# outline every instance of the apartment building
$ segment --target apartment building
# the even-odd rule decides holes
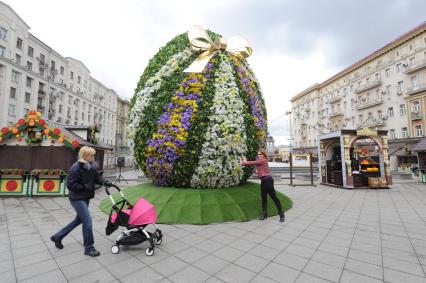
[[[127,152],[129,150],[130,146],[130,140],[128,139],[127,132],[128,117],[129,113],[130,105],[129,101],[118,97],[117,104],[117,118],[116,123],[117,127],[116,136],[116,145],[117,151],[123,151]]]
[[[403,170],[403,166],[409,163],[416,163],[416,157],[410,154],[409,149],[425,135],[426,91],[426,22],[425,22],[386,45],[323,82],[314,85],[291,98],[292,106],[291,121],[293,126],[291,132],[295,148],[316,148],[318,144],[318,136],[325,133],[341,129],[357,129],[365,127],[381,130],[388,130],[388,134],[391,156],[391,170]]]
[[[98,126],[100,130],[97,141],[114,147],[116,139],[117,103],[118,98],[117,93],[91,76],[88,68],[79,60],[63,56],[29,32],[30,28],[18,14],[7,4],[0,2],[0,125],[13,124],[30,109],[36,109],[42,113],[42,117],[49,120],[67,125]]]

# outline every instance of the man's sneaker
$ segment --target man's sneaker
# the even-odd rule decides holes
[[[100,252],[94,249],[92,250],[86,251],[85,250],[84,255],[87,255],[93,257],[100,256]]]
[[[55,239],[54,236],[51,236],[50,239],[52,241],[55,243],[56,248],[61,249],[63,249],[64,245],[63,247],[63,244],[62,244],[60,239]]]

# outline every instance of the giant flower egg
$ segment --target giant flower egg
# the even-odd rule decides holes
[[[139,81],[132,101],[129,119],[129,136],[133,141],[134,156],[143,172],[157,185],[162,186],[201,188],[223,188],[236,186],[246,181],[253,172],[253,167],[240,166],[240,159],[245,156],[250,159],[254,159],[259,148],[265,147],[267,131],[266,118],[266,111],[259,84],[246,60],[237,57],[225,50],[218,50],[205,66],[202,72],[193,73],[183,72],[202,52],[191,49],[186,32],[171,40],[150,60]],[[214,40],[218,35],[209,31],[210,37]]]

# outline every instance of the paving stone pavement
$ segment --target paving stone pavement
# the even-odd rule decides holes
[[[426,282],[426,185],[418,183],[404,183],[395,185],[389,190],[346,190],[322,186],[314,187],[300,187],[276,186],[278,190],[292,198],[295,206],[286,213],[286,223],[279,223],[277,215],[261,222],[257,220],[241,223],[214,224],[205,226],[183,225],[159,225],[164,233],[163,244],[155,250],[154,257],[145,256],[146,243],[121,250],[116,256],[109,251],[118,232],[108,237],[104,233],[107,217],[97,207],[106,194],[100,189],[91,204],[96,248],[101,251],[101,257],[91,258],[83,255],[81,228],[76,228],[63,242],[65,247],[62,251],[55,248],[49,237],[61,227],[70,221],[74,214],[67,198],[55,197],[16,198],[6,197],[0,199],[0,282],[299,282]]]

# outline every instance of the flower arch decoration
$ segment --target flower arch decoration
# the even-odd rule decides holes
[[[40,144],[44,140],[48,139],[52,143],[61,143],[66,146],[70,148],[77,148],[81,145],[78,140],[69,138],[59,128],[55,128],[49,127],[45,120],[41,118],[41,113],[37,111],[30,110],[23,118],[19,119],[17,123],[11,126],[7,127],[2,127],[0,133],[0,142],[5,141],[9,139],[16,138],[18,142],[26,142],[27,145]]]

